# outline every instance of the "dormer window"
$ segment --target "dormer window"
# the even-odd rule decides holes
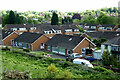
[[[24,31],[22,30],[26,30],[26,28],[19,28],[19,30]]]
[[[18,29],[16,28],[11,28],[12,31],[16,31]]]
[[[61,30],[57,30],[57,33],[61,33]]]
[[[96,29],[96,26],[91,26],[91,29]]]
[[[99,27],[100,30],[104,30],[104,27]]]
[[[68,29],[66,30],[64,31],[66,32],[72,32],[72,29]]]
[[[74,29],[74,33],[75,32],[79,31],[79,29]]]
[[[31,27],[30,30],[36,30],[36,27]]]
[[[85,26],[84,28],[89,28],[89,26]]]
[[[107,27],[106,29],[108,30],[112,30],[112,27]]]

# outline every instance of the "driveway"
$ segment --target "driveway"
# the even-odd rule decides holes
[[[66,57],[62,55],[56,54],[51,54],[51,57],[55,59],[55,58],[59,58],[67,60],[66,59]]]

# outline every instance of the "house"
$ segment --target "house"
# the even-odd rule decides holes
[[[83,28],[85,32],[93,32],[97,31],[100,25],[101,24],[86,24]]]
[[[100,31],[96,31],[98,32],[87,32],[82,34],[81,37],[85,37],[89,36],[93,39],[99,39],[100,40],[102,38],[106,38],[108,40],[118,36],[120,36],[120,32],[112,31],[104,31],[106,32]]]
[[[80,34],[80,31],[78,27],[76,26],[78,25],[61,25],[60,27],[62,31],[62,34],[71,35],[76,34]]]
[[[108,24],[102,24],[98,29],[98,31],[116,31],[117,27],[116,25]]]
[[[18,33],[12,31],[8,31],[2,30],[2,36],[1,34],[2,38],[2,41],[3,45],[10,46],[12,46],[13,45],[12,41],[19,36]]]
[[[56,34],[62,34],[62,31],[59,26],[55,25],[41,25],[37,26],[37,29],[35,31],[35,33],[40,33],[44,34],[49,37],[51,38],[52,37]]]
[[[7,24],[4,26],[4,30],[13,31],[18,32],[16,33],[22,34],[23,32],[27,32],[28,30],[28,29],[25,24]]]
[[[14,40],[14,46],[18,47],[19,48],[24,48],[22,49],[27,48],[33,51],[33,50],[37,50],[44,49],[45,46],[43,45],[50,39],[48,37],[42,34],[34,33],[28,32],[24,32],[24,33],[20,35],[20,36],[15,39]]]
[[[26,26],[29,32],[35,32],[36,28],[37,28],[38,24],[26,24]]]
[[[78,53],[82,55],[92,55],[92,48],[96,47],[95,46],[95,44],[93,43],[88,39],[84,37],[75,36],[69,35],[57,34],[53,37],[48,41],[47,41],[45,45],[47,46],[46,49],[47,50],[52,52],[55,53],[63,55],[68,55],[74,53]]]
[[[103,53],[106,49],[113,54],[114,57],[118,59],[116,60],[120,62],[120,35],[119,37],[115,37],[109,40],[101,45],[101,52]]]

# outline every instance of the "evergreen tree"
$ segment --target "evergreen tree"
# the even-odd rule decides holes
[[[9,14],[8,20],[8,24],[14,24],[15,22],[15,15],[13,11],[11,10]]]
[[[51,19],[51,25],[58,25],[58,15],[54,12]]]

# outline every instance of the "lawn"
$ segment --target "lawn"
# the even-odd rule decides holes
[[[86,67],[86,66],[75,64],[73,64],[61,59],[44,58],[42,58],[40,59],[36,57],[31,57],[26,54],[21,54],[21,52],[16,52],[18,53],[11,51],[2,51],[2,53],[0,53],[1,56],[2,54],[2,60],[0,60],[0,61],[2,64],[2,73],[8,71],[15,71],[13,70],[17,71],[22,72],[28,71],[30,74],[31,78],[47,78],[48,72],[47,70],[49,65],[52,64],[54,64],[57,69],[57,73],[58,75],[54,78],[61,78],[60,76],[65,70],[69,70],[70,74],[71,72],[72,74],[71,78],[97,78],[101,79],[106,78],[111,78],[120,79],[120,75],[109,70],[103,69],[104,68],[99,68],[99,67],[94,69]],[[37,54],[41,54],[42,53],[41,51]],[[64,74],[69,75],[69,73],[66,73]],[[37,52],[31,52],[33,53],[37,53]],[[47,53],[46,53],[44,54],[49,54]]]

